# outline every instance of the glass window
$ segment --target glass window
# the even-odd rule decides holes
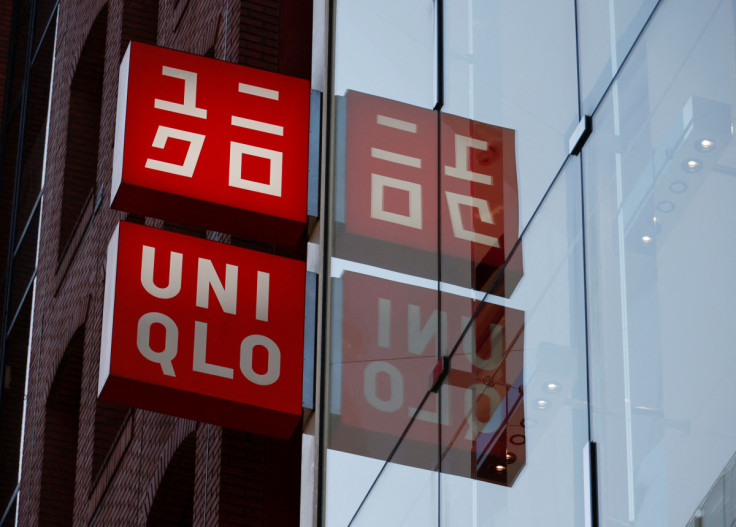
[[[589,0],[578,0],[576,4],[578,17],[578,35],[580,62],[580,81],[583,113],[589,115],[594,111],[608,86],[624,60],[657,4],[659,0],[632,0],[624,2]]]
[[[455,346],[448,378],[450,422],[461,422],[454,430],[442,429],[441,526],[585,525],[584,448],[588,440],[587,385],[585,344],[580,173],[578,158],[574,158],[564,167],[523,235],[523,276],[508,299],[490,294],[478,308],[463,340]],[[442,296],[442,306],[453,314],[448,294]],[[513,255],[506,266],[522,268]]]
[[[357,0],[343,0],[337,6],[336,21],[335,94],[340,95],[351,89],[432,109],[435,103],[435,64],[436,60],[434,15],[435,3],[431,0],[375,0],[368,2]]]
[[[525,226],[569,153],[568,138],[578,122],[577,76],[574,2],[570,0],[552,2],[541,0],[521,2],[510,0],[446,0],[444,4],[445,30],[445,99],[444,112],[480,122],[513,130],[515,134],[516,166],[518,171],[520,226]]]
[[[369,527],[380,525],[395,525],[423,527],[438,526],[438,458],[436,427],[428,427],[420,421],[414,421],[408,429],[406,438],[398,442],[391,458],[383,467],[378,477],[371,487],[352,520],[351,525]],[[431,393],[418,412],[432,412],[425,407],[436,407],[440,404],[438,394]]]
[[[437,268],[437,113],[433,111],[436,85],[435,6],[432,0],[362,2],[347,0],[336,7],[336,46],[335,81],[337,134],[334,189],[331,223],[329,371],[328,446],[326,454],[326,525],[345,526],[355,517],[355,525],[375,525],[381,514],[388,514],[385,498],[405,504],[397,514],[420,514],[422,519],[437,519],[437,492],[421,490],[437,486],[437,426],[430,421],[415,424],[392,459],[391,455],[415,413],[426,414],[439,411],[437,398],[425,402],[432,373],[438,359]],[[398,484],[404,497],[410,484],[412,497],[401,498],[395,489]]]
[[[584,447],[588,440],[587,388],[584,319],[581,174],[577,157],[567,164],[570,133],[578,122],[574,3],[570,0],[563,8],[539,1],[532,11],[510,2],[449,1],[445,3],[445,107],[433,112],[436,85],[434,3],[415,0],[405,4],[346,2],[336,8],[336,128],[330,257],[328,446],[326,456],[326,525],[542,525],[554,517],[559,525],[585,525]]]
[[[731,317],[736,310],[736,283],[733,279],[736,255],[733,233],[736,216],[732,202],[736,192],[736,143],[733,139],[733,114],[736,101],[736,14],[733,2],[713,0],[694,3],[683,0],[663,1],[594,116],[594,132],[583,151],[591,365],[593,438],[598,442],[600,515],[604,525],[668,526],[686,525],[736,450],[736,384],[736,356],[730,351],[736,335]]]

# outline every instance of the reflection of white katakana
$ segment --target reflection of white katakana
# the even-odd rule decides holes
[[[422,229],[422,189],[421,184],[375,173],[371,173],[371,204],[370,213],[372,218],[420,230]],[[497,237],[477,233],[463,226],[461,211],[461,205],[477,209],[480,221],[487,224],[494,224],[489,205],[486,200],[453,192],[445,191],[445,197],[448,205],[453,233],[456,238],[493,247],[501,247]],[[444,166],[445,175],[485,185],[492,185],[493,181],[490,175],[473,172],[467,167],[470,148],[487,151],[490,145],[485,141],[455,133],[455,166]],[[371,148],[371,157],[411,168],[421,169],[421,159],[377,148]],[[384,197],[386,188],[392,188],[408,193],[409,210],[407,215],[386,210]],[[417,124],[378,114],[376,120],[377,124],[408,133],[417,134]]]

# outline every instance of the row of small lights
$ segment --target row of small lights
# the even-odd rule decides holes
[[[515,462],[516,461],[516,457],[513,453],[506,451],[506,455],[505,456],[507,464],[510,464]],[[498,472],[502,472],[506,470],[508,466],[499,464],[495,468]]]
[[[702,168],[702,164],[697,158],[692,158],[683,163],[683,168],[688,172],[693,173],[698,171]],[[697,149],[703,152],[710,152],[715,146],[715,142],[707,138],[699,141],[696,145]],[[643,244],[647,244],[651,242],[653,238],[647,235],[641,237]],[[683,183],[681,190],[678,185],[679,190],[675,193],[681,193],[687,188]],[[674,206],[672,206],[663,212],[670,212]],[[656,216],[651,220],[656,224],[657,220]],[[676,192],[671,187],[671,191]]]
[[[536,402],[538,410],[545,410],[549,405],[549,401],[544,399],[540,399]],[[551,382],[546,385],[546,390],[550,393],[555,393],[559,389],[559,385],[553,382]]]
[[[536,401],[537,407],[539,410],[543,410],[547,409],[549,405],[549,401],[544,399],[540,399]],[[555,393],[559,388],[559,384],[552,382],[545,385],[546,390],[550,393]],[[516,459],[516,456],[514,454],[507,451],[506,458],[507,464],[513,463]],[[504,471],[508,468],[504,465],[499,464],[495,468],[499,473]]]
[[[684,168],[689,172],[697,172],[701,167],[701,162],[694,158],[684,162]],[[708,139],[703,139],[696,145],[700,151],[707,152],[714,148],[715,142]],[[546,410],[549,406],[550,402],[544,399],[540,399],[536,401],[538,410]],[[547,392],[554,393],[559,389],[559,385],[553,382],[551,382],[546,385]],[[513,463],[516,457],[511,453],[507,451],[506,456],[507,463]],[[503,472],[508,468],[504,465],[499,464],[495,467],[498,472]],[[652,242],[652,237],[644,235],[641,240],[646,244]],[[651,219],[656,224],[657,220],[656,216]]]

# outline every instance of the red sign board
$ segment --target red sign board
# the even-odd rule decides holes
[[[120,75],[113,174],[112,205],[115,209],[274,243],[294,244],[302,233],[306,222],[309,110],[309,81],[131,41],[120,68]]]
[[[392,244],[402,249],[408,247],[434,253],[438,251],[438,225],[440,232],[440,245],[443,256],[489,268],[486,278],[507,260],[518,238],[518,197],[514,146],[515,134],[512,130],[352,91],[347,92],[347,126],[345,172],[345,231],[349,234]],[[460,283],[472,287],[485,285],[482,278],[473,277],[473,283]],[[396,269],[406,272],[414,272],[408,269]],[[380,261],[378,265],[391,265]]]
[[[110,243],[108,253],[99,389],[100,398],[112,402],[277,437],[288,437],[301,417],[304,320],[305,263],[121,221]]]
[[[448,355],[447,338],[457,339],[478,311],[461,345],[452,357],[449,375],[440,389],[442,400],[438,406],[436,397],[428,400],[418,413],[404,440],[415,442],[404,450],[418,452],[425,444],[429,459],[436,459],[437,427],[439,423],[447,457],[443,461],[444,472],[509,484],[524,464],[523,351],[524,313],[517,310],[454,295],[442,294],[442,311],[437,310],[437,291],[353,273],[345,272],[342,281],[342,353],[339,379],[333,377],[332,389],[339,389],[339,416],[332,421],[332,448],[384,459],[395,445],[429,388],[432,371],[437,363],[437,349]]]

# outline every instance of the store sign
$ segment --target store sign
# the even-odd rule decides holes
[[[304,314],[305,263],[121,221],[108,247],[103,336],[100,366],[99,395],[103,400],[276,437],[288,437],[301,417]]]
[[[395,462],[422,465],[415,460],[436,460],[438,423],[443,437],[443,472],[510,485],[525,463],[525,446],[523,390],[523,340],[524,312],[449,294],[442,294],[442,310],[437,309],[437,291],[345,271],[342,280],[342,332],[340,372],[333,371],[332,386],[340,395],[339,402],[333,398],[332,408],[340,413],[332,418],[332,448],[385,460],[402,435],[411,417],[417,416],[404,438],[404,449],[415,457],[395,458]],[[477,315],[452,359],[450,373],[440,389],[441,403],[435,395],[419,407],[429,388],[432,371],[437,363],[437,352],[448,355],[448,340],[458,339],[477,310]]]
[[[308,81],[157,47],[131,42],[120,67],[120,74],[113,173],[112,206],[116,209],[202,228],[211,229],[271,243],[295,244],[304,230],[306,219],[310,87]]]
[[[347,233],[424,251],[437,252],[438,243],[437,234],[438,224],[443,255],[491,268],[490,274],[506,261],[518,238],[518,198],[515,160],[514,131],[357,92],[351,91],[346,94],[345,229]]]

